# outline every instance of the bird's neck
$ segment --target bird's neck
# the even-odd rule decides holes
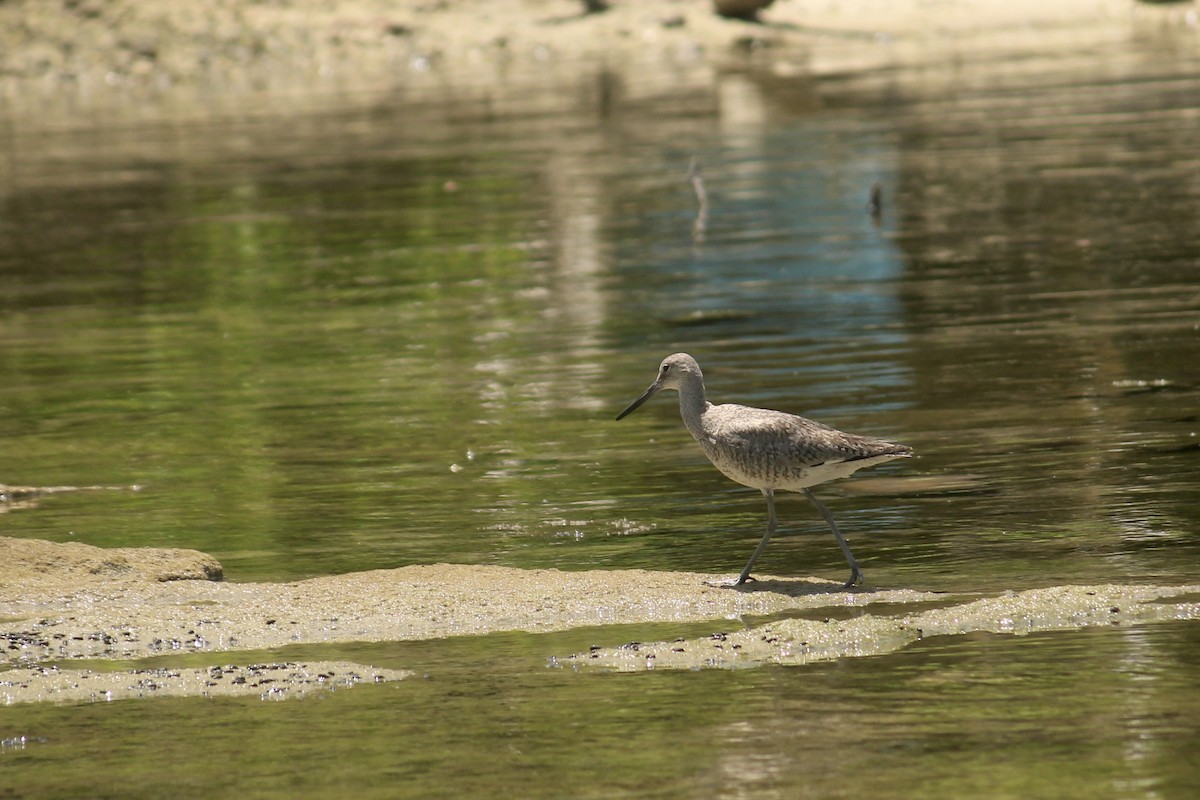
[[[702,427],[701,422],[703,415],[711,405],[707,400],[703,379],[698,378],[680,387],[679,394],[680,412],[685,425],[695,438],[699,438]]]

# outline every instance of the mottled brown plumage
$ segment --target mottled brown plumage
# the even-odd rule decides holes
[[[694,358],[682,352],[663,359],[655,382],[616,418],[622,419],[663,388],[679,392],[680,411],[685,425],[714,466],[733,481],[762,491],[768,502],[768,525],[766,533],[735,585],[745,583],[753,566],[775,530],[774,490],[802,491],[816,506],[832,529],[852,569],[847,588],[862,579],[861,571],[827,508],[814,497],[808,487],[850,475],[862,468],[913,455],[910,447],[875,438],[846,433],[806,418],[777,411],[733,404],[714,405],[707,400],[702,372]]]

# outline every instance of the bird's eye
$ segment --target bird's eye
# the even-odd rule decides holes
[[[662,374],[666,374],[669,370],[671,365],[667,364],[663,364],[661,370]]]

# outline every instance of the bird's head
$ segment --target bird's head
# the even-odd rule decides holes
[[[651,397],[663,389],[670,389],[678,391],[689,382],[703,379],[699,365],[693,357],[685,353],[675,353],[665,358],[661,363],[655,380],[644,392],[616,417],[617,421],[631,413]]]

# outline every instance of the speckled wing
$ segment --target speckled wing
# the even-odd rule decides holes
[[[704,438],[699,441],[707,456],[720,471],[737,482],[756,488],[798,489],[846,476],[861,468],[895,458],[911,455],[911,448],[874,438],[845,433],[813,420],[781,412],[731,404],[711,407],[703,418]]]

